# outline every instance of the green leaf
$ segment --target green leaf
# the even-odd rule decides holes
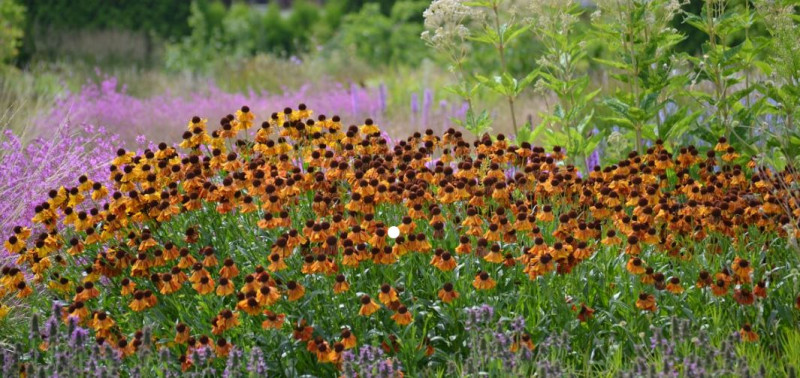
[[[624,70],[628,69],[631,66],[628,64],[623,62],[619,62],[605,59],[597,58],[593,58],[594,61],[601,64],[615,68],[619,69]]]
[[[587,103],[591,101],[601,92],[602,88],[598,88],[598,89],[589,93],[584,96],[584,102],[588,102]]]
[[[634,124],[629,120],[624,118],[614,117],[601,117],[600,119],[605,122],[612,124],[614,126],[619,126],[628,129],[634,129]]]
[[[527,24],[523,26],[516,29],[512,28],[508,28],[504,33],[504,43],[508,44],[509,43],[518,37],[518,36],[527,31],[532,27],[532,24]]]

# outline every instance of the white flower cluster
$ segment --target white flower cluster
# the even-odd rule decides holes
[[[530,16],[526,18],[526,21],[532,24],[534,33],[541,35],[554,34],[567,34],[579,20],[577,14],[568,11],[576,4],[573,0],[532,0],[528,2],[527,11]]]
[[[481,16],[481,12],[465,4],[463,0],[434,0],[429,7],[423,12],[424,21],[424,25],[427,30],[423,32],[421,36],[423,40],[435,47],[444,47],[462,41],[468,37],[470,33],[467,23]]]

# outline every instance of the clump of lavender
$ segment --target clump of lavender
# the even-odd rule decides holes
[[[536,361],[535,369],[539,377],[554,377],[569,376],[568,371],[564,369],[564,360],[571,351],[569,333],[564,331],[560,333],[553,333],[547,336],[537,347],[540,357]],[[541,358],[546,355],[549,358]]]
[[[636,346],[636,357],[628,370],[624,371],[619,375],[627,377],[722,376],[751,376],[762,377],[767,374],[763,366],[753,369],[745,358],[737,353],[735,347],[740,341],[738,332],[733,332],[718,348],[711,343],[708,335],[704,330],[700,330],[696,335],[692,335],[689,321],[673,318],[671,326],[666,330],[659,327],[653,327],[648,346]]]
[[[529,368],[528,362],[532,360],[533,351],[525,345],[525,338],[529,337],[525,332],[525,320],[521,317],[510,319],[503,318],[495,320],[495,313],[492,307],[486,304],[465,309],[466,319],[464,325],[468,335],[466,345],[469,351],[467,356],[462,363],[449,366],[451,374],[462,376],[485,375],[525,375]]]
[[[345,351],[342,356],[342,376],[350,378],[370,378],[374,377],[387,378],[400,376],[402,368],[400,363],[395,357],[387,357],[380,348],[367,345],[360,347],[357,354],[349,350]]]
[[[29,345],[18,344],[5,348],[0,348],[0,376],[17,376],[21,371],[35,377],[113,376],[149,377],[154,376],[172,377],[185,376],[222,376],[227,378],[254,377],[266,377],[268,372],[263,353],[259,348],[253,347],[246,358],[245,350],[235,347],[231,350],[223,369],[217,369],[211,357],[214,352],[202,348],[194,352],[192,357],[193,367],[183,373],[177,357],[167,348],[155,350],[150,330],[146,328],[142,330],[142,341],[135,354],[123,361],[118,353],[107,342],[100,344],[90,336],[90,332],[79,325],[76,318],[69,318],[66,324],[60,320],[61,307],[57,303],[53,305],[52,315],[42,323],[36,315],[31,318]]]

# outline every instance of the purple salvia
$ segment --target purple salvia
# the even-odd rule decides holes
[[[257,376],[263,377],[267,377],[267,369],[266,364],[264,360],[263,353],[261,349],[257,347],[252,347],[250,354],[250,359],[248,363],[248,371],[255,372]]]
[[[358,88],[355,83],[351,83],[350,91],[351,105],[351,110],[353,115],[358,114],[358,98],[357,91],[358,93]]]
[[[413,93],[412,92],[410,101],[411,119],[411,123],[416,127],[418,127],[416,118],[418,113],[419,113],[419,97],[417,93]]]
[[[440,116],[442,120],[442,127],[441,132],[444,133],[444,132],[449,126],[449,118],[447,115],[448,102],[445,100],[441,100],[439,104],[440,108]]]
[[[512,331],[519,333],[519,332],[523,332],[525,330],[526,324],[525,320],[522,316],[518,316],[511,321],[509,326]]]
[[[426,88],[423,93],[422,116],[422,124],[423,128],[427,128],[429,123],[430,111],[432,106],[433,98],[433,92],[429,89]]]
[[[387,110],[388,95],[386,86],[383,82],[379,86],[379,105],[381,113],[381,114],[385,114]]]
[[[71,349],[78,349],[83,347],[89,335],[88,330],[77,326],[71,334],[69,344]]]

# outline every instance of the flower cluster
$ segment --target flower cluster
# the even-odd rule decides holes
[[[469,37],[470,33],[469,29],[466,24],[477,18],[481,18],[481,13],[461,0],[435,0],[431,4],[423,13],[425,27],[427,30],[422,34],[421,38],[434,46],[445,46],[461,43]]]
[[[706,267],[696,276],[664,264],[657,267],[647,263],[657,258],[679,261],[718,255],[751,243],[755,235],[785,236],[798,232],[778,203],[788,194],[781,189],[799,178],[794,173],[766,171],[743,161],[724,139],[704,156],[691,146],[672,153],[659,141],[643,155],[633,153],[619,163],[581,175],[575,167],[564,164],[565,152],[557,147],[550,152],[527,143],[516,145],[501,135],[468,142],[463,134],[451,128],[438,137],[431,129],[390,145],[373,120],[345,127],[339,117],[316,116],[303,104],[271,114],[261,123],[247,105],[219,120],[217,128],[199,115],[188,121],[179,147],[162,143],[138,154],[119,148],[110,164],[107,185],[83,175],[72,186],[52,190],[48,199],[35,207],[32,220],[43,232],[17,226],[2,245],[17,261],[2,268],[0,294],[25,300],[37,286],[67,303],[56,319],[88,330],[98,346],[112,348],[121,359],[151,347],[141,326],[150,323],[158,347],[178,354],[183,371],[196,369],[208,360],[239,361],[238,351],[259,326],[267,334],[287,335],[319,364],[335,370],[346,367],[344,356],[365,339],[375,339],[369,324],[389,322],[393,333],[383,337],[382,348],[389,355],[400,351],[399,333],[418,321],[414,316],[430,306],[457,306],[460,300],[514,289],[545,277],[568,274],[601,251],[622,256],[638,299],[630,302],[644,316],[661,311],[660,298],[676,299],[690,291],[747,306],[767,297],[772,279],[765,264],[739,256],[722,267]],[[527,358],[535,346],[520,318],[493,332],[494,355],[504,368],[514,367],[517,355]],[[364,279],[377,270],[409,262],[439,285],[435,290],[410,289],[399,283]],[[305,315],[304,305],[322,294],[337,302],[342,316],[315,322]],[[466,327],[484,329],[494,316],[490,307],[468,310]],[[580,322],[592,322],[597,303],[573,307]],[[742,326],[743,341],[758,340],[756,328]],[[436,352],[428,338],[416,345],[427,357]],[[388,237],[388,228],[395,223],[401,234],[396,238]],[[399,369],[394,363],[381,369]]]

